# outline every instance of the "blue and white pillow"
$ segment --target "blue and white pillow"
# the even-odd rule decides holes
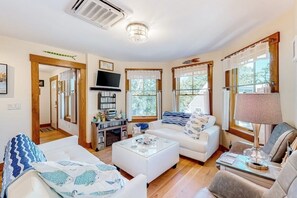
[[[32,165],[37,171],[40,177],[52,188],[59,194],[63,197],[69,198],[78,197],[100,197],[104,198],[112,196],[116,192],[124,187],[125,181],[121,175],[114,166],[105,164],[88,164],[80,162],[72,161],[61,161],[57,162],[49,161],[48,162],[34,163]]]
[[[181,126],[185,126],[191,115],[192,114],[180,112],[171,112],[165,111],[167,112],[164,112],[162,120],[162,123],[171,124],[179,125]]]
[[[207,124],[209,120],[209,116],[205,115],[204,115],[199,111],[195,111],[191,116],[189,121],[186,124],[184,128],[184,133],[189,136],[193,138],[194,139],[199,139],[200,137],[200,133],[205,129]]]

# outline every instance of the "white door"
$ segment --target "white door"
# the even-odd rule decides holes
[[[57,92],[57,85],[58,81],[57,78],[53,77],[50,79],[51,91],[51,109],[51,127],[55,129],[59,128],[58,127],[58,109]]]

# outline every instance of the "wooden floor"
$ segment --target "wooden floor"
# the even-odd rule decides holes
[[[200,189],[205,187],[209,185],[211,181],[215,174],[218,170],[215,165],[216,160],[222,153],[221,151],[217,151],[203,166],[199,165],[197,161],[181,156],[178,164],[176,169],[171,169],[167,171],[149,184],[148,191],[148,198],[192,198]],[[97,152],[91,149],[88,150],[102,161],[106,163],[111,164],[111,146],[101,151]],[[120,171],[122,175],[129,179],[133,178],[123,171]]]
[[[40,132],[40,142],[41,144],[44,143],[60,139],[70,136],[68,134],[62,133],[63,132],[56,130],[52,130],[54,131],[44,132]]]
[[[222,153],[221,151],[217,151],[203,166],[199,165],[197,161],[181,156],[180,160],[175,169],[170,169],[149,184],[148,191],[148,198],[192,198],[200,189],[205,187],[209,185],[216,172],[218,171],[215,165],[216,160]],[[52,132],[44,132],[40,134],[42,144],[43,143],[66,137],[66,135],[58,131]],[[96,152],[91,149],[87,149],[102,161],[106,163],[111,164],[111,153],[111,147],[108,147],[102,151]],[[120,173],[127,178],[130,179],[133,177],[123,171]],[[0,177],[0,193],[1,191],[2,177]],[[2,176],[2,171],[0,173]]]

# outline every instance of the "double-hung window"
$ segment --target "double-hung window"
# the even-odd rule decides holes
[[[229,123],[229,131],[234,134],[246,139],[252,140],[252,128],[251,123],[242,122],[234,119],[235,97],[236,94],[245,93],[263,93],[278,92],[278,39],[279,34],[277,33],[270,36],[255,44],[248,47],[229,56],[223,60],[223,65],[225,72],[226,87],[229,91],[230,96],[229,115],[228,121]],[[223,127],[225,122],[223,121]]]
[[[196,108],[200,108],[204,113],[209,114],[211,113],[211,108],[212,76],[212,67],[213,63],[208,61],[207,63],[185,66],[175,67],[172,69],[173,73],[173,110],[181,112],[193,112]]]
[[[140,121],[147,121],[156,120],[160,118],[161,110],[161,99],[162,79],[161,81],[162,69],[126,69],[126,91],[127,99],[126,104],[127,114],[128,120],[137,122]]]

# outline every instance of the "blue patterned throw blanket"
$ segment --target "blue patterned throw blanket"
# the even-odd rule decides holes
[[[171,124],[179,125],[181,126],[185,126],[191,115],[190,113],[176,112],[171,112],[165,111],[163,115],[162,123]]]
[[[34,162],[42,162],[47,160],[41,150],[29,139],[29,137],[23,134],[19,134],[11,139],[7,144],[5,150],[4,159],[3,180],[2,187],[1,198],[6,198],[6,191],[8,186],[25,173],[32,168],[31,163]]]

